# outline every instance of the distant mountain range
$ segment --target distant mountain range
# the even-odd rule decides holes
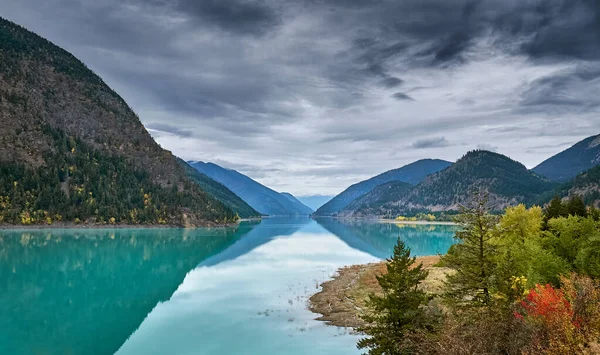
[[[314,211],[303,204],[289,193],[280,193],[269,188],[234,170],[224,168],[213,163],[208,163],[197,161],[191,161],[187,163],[201,173],[211,178],[225,186],[250,205],[254,209],[265,215],[276,216],[309,215]]]
[[[362,194],[338,211],[331,214],[340,217],[395,217],[402,214],[410,215],[425,212],[457,211],[461,205],[468,204],[476,191],[488,193],[490,208],[498,211],[518,203],[533,204],[544,204],[556,195],[566,197],[580,195],[588,205],[600,205],[600,136],[598,135],[583,140],[572,147],[550,158],[529,172],[523,165],[501,154],[480,150],[470,152],[453,164],[424,178],[421,182],[413,186],[399,179],[393,181],[381,183],[374,187],[367,185],[371,190]],[[349,192],[353,192],[365,182],[351,186],[343,193],[335,197],[332,202],[351,199]],[[385,176],[388,172],[367,181]]]
[[[551,180],[559,182],[567,182],[581,173],[592,168],[600,163],[600,135],[596,135],[585,139],[566,150],[548,159],[532,169],[537,174],[545,177]]]
[[[316,211],[319,208],[331,200],[334,196],[316,195],[312,195],[314,196],[298,196],[297,199],[305,205]]]
[[[396,185],[392,190],[385,185],[381,187],[391,192],[385,193],[378,187],[353,204],[354,210],[347,209],[343,211],[345,215],[364,214],[386,216],[390,215],[395,217],[400,214],[412,214],[416,212],[435,212],[459,210],[460,205],[467,205],[473,197],[475,191],[488,193],[489,207],[494,210],[502,210],[508,206],[520,203],[533,203],[539,195],[553,188],[557,185],[529,171],[525,166],[502,155],[486,151],[472,151],[446,169],[429,176],[422,182],[414,187],[403,185]]]
[[[301,201],[291,194],[286,192],[282,192],[281,195],[287,198],[289,202],[291,207],[290,211],[298,211],[292,214],[296,215],[304,215],[308,216],[314,212],[314,210],[307,206],[302,203]]]
[[[353,201],[343,209],[337,213],[338,216],[357,217],[380,216],[388,216],[392,212],[389,205],[397,201],[415,186],[413,185],[399,181],[393,181],[378,186],[369,192]]]
[[[351,186],[322,206],[313,214],[316,216],[333,216],[353,201],[367,193],[379,185],[394,181],[400,181],[414,185],[419,183],[427,176],[444,169],[453,164],[447,161],[434,159],[425,159],[410,164],[397,169],[391,170],[364,181],[358,183]]]
[[[542,203],[555,194],[565,197],[580,194],[587,203],[599,205],[600,199],[600,135],[590,137],[545,161],[530,171],[521,164],[503,155],[480,150],[468,153],[454,164],[443,160],[426,159],[389,171],[353,185],[334,198],[311,196],[298,199],[287,193],[279,193],[233,170],[228,170],[211,163],[191,162],[192,168],[156,143],[124,100],[73,55],[14,23],[0,18],[0,208],[0,224],[102,224],[201,226],[230,223],[239,217],[309,215],[316,208],[315,216],[392,216],[417,212],[453,211],[470,200],[475,190],[488,192],[492,209],[499,209],[519,203]]]
[[[202,189],[221,202],[228,206],[237,213],[240,218],[254,218],[262,216],[259,212],[254,209],[238,196],[222,184],[216,181],[187,164],[184,160],[178,159],[179,164],[184,167],[188,177],[199,185]]]

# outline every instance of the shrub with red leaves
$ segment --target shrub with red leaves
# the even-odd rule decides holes
[[[559,324],[566,320],[573,321],[574,313],[570,303],[566,298],[562,290],[553,288],[550,284],[544,286],[538,285],[530,291],[525,300],[521,302],[521,304],[527,316],[536,318],[548,325]]]
[[[595,325],[598,314],[597,309],[598,293],[594,291],[594,287],[589,279],[582,279],[573,274],[570,279],[561,278],[565,290],[555,288],[550,285],[536,285],[519,305],[521,310],[514,312],[514,317],[528,324],[533,328],[531,344],[523,353],[528,354],[588,354],[590,343],[597,339],[598,333]]]

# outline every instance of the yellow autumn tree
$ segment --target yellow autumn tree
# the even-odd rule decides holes
[[[509,242],[514,243],[525,243],[526,240],[539,236],[541,232],[543,220],[543,213],[541,207],[535,206],[528,209],[523,203],[516,206],[507,208],[499,223],[499,230],[503,237],[503,239],[509,239]]]
[[[496,238],[497,244],[496,262],[497,266],[496,275],[496,287],[499,292],[508,296],[514,296],[513,282],[516,277],[526,280],[527,287],[531,288],[538,283],[551,283],[555,285],[559,283],[558,276],[568,270],[566,263],[543,246],[542,238],[543,213],[541,208],[537,206],[529,208],[521,204],[514,207],[507,208],[504,215],[500,219],[497,230],[498,238]]]

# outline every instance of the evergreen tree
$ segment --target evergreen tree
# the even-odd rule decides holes
[[[553,218],[564,217],[568,216],[568,213],[566,207],[563,203],[561,198],[557,194],[551,201],[546,208],[544,212],[544,217],[546,222]]]
[[[394,249],[393,256],[387,260],[387,273],[376,278],[383,291],[383,296],[371,295],[368,302],[370,312],[362,317],[369,325],[357,329],[368,337],[359,340],[358,349],[368,349],[368,354],[373,355],[385,354],[389,355],[400,354],[408,354],[412,353],[410,344],[407,340],[407,334],[424,326],[425,313],[423,306],[427,304],[428,299],[425,293],[417,288],[420,283],[429,273],[423,269],[421,264],[415,266],[415,258],[410,256],[410,249],[399,239]]]
[[[487,205],[488,200],[487,194],[478,192],[471,207],[462,206],[462,213],[454,219],[463,227],[457,232],[455,237],[459,242],[443,259],[445,263],[456,270],[455,274],[448,275],[446,283],[446,296],[449,301],[480,306],[486,306],[490,304],[491,298],[491,288],[494,270],[496,264],[494,260],[496,249],[495,240],[498,217],[490,214]]]
[[[587,217],[587,208],[583,200],[580,196],[575,195],[571,198],[567,204],[567,207],[568,215],[575,216],[583,217]]]

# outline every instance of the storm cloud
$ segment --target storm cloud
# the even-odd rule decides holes
[[[0,14],[43,36],[73,53],[101,76],[135,109],[144,124],[162,146],[187,160],[213,161],[246,174],[275,189],[301,195],[338,193],[353,183],[422,158],[458,159],[469,149],[492,149],[532,166],[588,135],[600,133],[600,32],[600,2],[591,0],[123,0],[0,0]]]

